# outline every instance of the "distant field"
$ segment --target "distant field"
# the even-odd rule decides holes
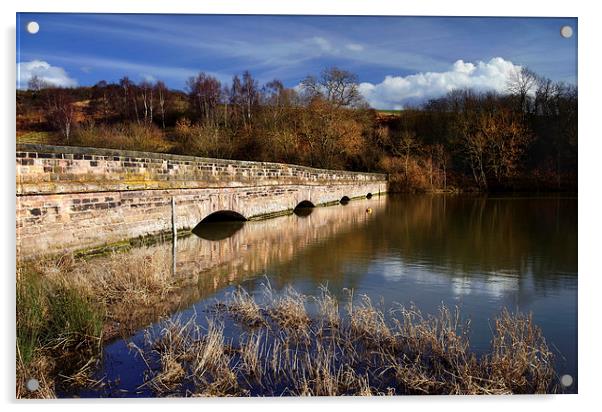
[[[378,115],[379,114],[392,115],[399,115],[401,112],[401,110],[377,110]]]
[[[21,134],[17,134],[16,141],[18,143],[41,144],[54,144],[56,139],[55,134],[48,132],[39,132],[28,132]]]

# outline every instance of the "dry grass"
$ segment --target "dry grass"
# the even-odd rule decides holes
[[[307,335],[307,329],[310,323],[310,319],[306,311],[305,304],[307,297],[294,290],[289,284],[282,294],[275,294],[268,283],[265,287],[265,294],[271,303],[266,310],[272,320],[281,328],[302,335]]]
[[[321,329],[338,328],[341,321],[339,311],[339,306],[338,302],[329,292],[326,286],[320,286],[320,296],[315,300],[318,310],[318,319],[321,323]]]
[[[17,379],[16,384],[16,399],[23,399],[33,398],[40,399],[51,399],[56,398],[53,379],[51,378],[54,367],[54,363],[49,357],[45,356],[34,355],[27,363],[24,361],[17,345],[17,351],[16,374]],[[39,390],[31,392],[27,388],[27,381],[32,378],[37,379],[39,383]]]
[[[147,346],[135,348],[149,366],[144,385],[160,396],[326,396],[345,395],[549,393],[557,390],[552,356],[539,329],[534,325],[530,316],[503,311],[494,321],[490,353],[477,355],[470,350],[469,323],[463,321],[458,311],[442,307],[437,315],[424,315],[415,307],[395,307],[388,312],[374,305],[367,296],[355,297],[351,291],[342,303],[323,286],[316,296],[306,296],[289,287],[277,292],[268,283],[257,299],[239,287],[225,301],[215,303],[206,328],[201,328],[194,319],[166,321],[160,334],[147,336]],[[161,308],[177,284],[170,272],[170,258],[141,248],[129,254],[104,256],[102,265],[69,256],[33,263],[20,270],[17,278],[18,318],[17,397],[54,397],[55,384],[93,387],[102,384],[91,379],[98,347],[90,344],[101,340],[97,327],[99,312],[105,322],[117,319],[121,322],[143,309]],[[74,348],[88,348],[75,367],[65,368],[65,358],[53,354],[67,352]],[[29,377],[39,378],[41,389],[31,394],[24,388]],[[239,328],[237,332],[224,333],[225,325]]]
[[[126,254],[114,254],[103,257],[102,265],[75,258],[70,255],[24,263],[17,272],[17,397],[53,397],[57,382],[61,387],[76,386],[94,387],[101,384],[91,379],[102,340],[121,333],[127,333],[140,326],[139,321],[149,312],[155,312],[166,303],[165,297],[172,291],[177,280],[172,277],[169,265],[170,257],[143,249],[138,249]],[[29,377],[36,377],[41,383],[40,391],[28,392],[24,385]],[[109,335],[106,327],[110,323],[118,325]]]
[[[533,325],[532,315],[512,315],[505,309],[495,322],[495,332],[492,344],[492,354],[488,360],[491,372],[491,378],[500,386],[511,389],[513,393],[541,393],[547,390],[546,384],[553,376],[552,354],[544,340],[539,329]],[[535,367],[543,362],[547,363],[542,367]]]
[[[251,327],[257,326],[265,324],[265,321],[260,307],[250,295],[247,291],[240,287],[238,287],[232,294],[230,300],[227,305],[227,309],[231,316],[236,317],[237,320]]]
[[[56,379],[61,381],[62,386],[80,385],[84,383],[91,385],[90,377],[100,346],[100,338],[102,329],[103,313],[90,296],[68,284],[57,283],[29,269],[19,268],[17,275],[17,320],[17,360],[17,374],[16,391],[17,397],[38,398],[54,397]],[[30,378],[37,379],[41,385],[37,391],[27,391],[26,384]]]
[[[176,286],[177,279],[172,276],[170,264],[171,258],[168,251],[158,251],[141,248],[132,250],[126,254],[115,252],[97,259],[92,262],[81,258],[77,259],[70,255],[36,262],[33,269],[54,284],[65,285],[93,297],[107,312],[107,317],[122,322],[130,318],[133,311],[139,311],[145,308],[151,307],[164,299]]]
[[[148,363],[148,384],[160,395],[193,396],[314,396],[420,394],[484,394],[547,393],[556,391],[552,356],[539,329],[533,325],[530,316],[503,311],[495,321],[491,352],[478,356],[471,352],[468,336],[468,324],[463,322],[459,312],[442,307],[437,315],[425,316],[415,308],[397,307],[386,313],[375,307],[367,297],[356,299],[350,293],[346,313],[340,314],[338,301],[323,287],[317,297],[308,298],[289,288],[277,294],[267,285],[265,302],[261,304],[241,289],[236,290],[227,301],[216,304],[208,321],[208,329],[203,329],[192,319],[187,322],[167,321],[159,336],[148,335],[146,348],[140,349]],[[231,339],[226,338],[223,326],[229,322],[243,331]],[[310,307],[315,311],[314,317],[307,314]]]
[[[75,130],[70,143],[71,145],[80,146],[102,148],[109,148],[125,150],[133,150],[153,152],[168,152],[171,148],[172,144],[165,138],[163,131],[154,125],[149,125],[133,123],[125,123],[114,125],[109,125],[89,123],[81,126]]]

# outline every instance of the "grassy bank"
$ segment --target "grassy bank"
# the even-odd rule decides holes
[[[147,336],[146,345],[133,352],[132,356],[141,355],[148,364],[147,379],[143,384],[158,396],[219,396],[469,394],[547,393],[556,391],[553,358],[540,331],[528,316],[504,311],[492,323],[491,349],[488,353],[476,355],[470,348],[468,326],[457,311],[443,308],[435,315],[424,315],[416,308],[395,307],[387,312],[373,305],[367,297],[349,297],[338,300],[325,289],[316,296],[305,296],[291,289],[278,294],[266,286],[264,293],[253,297],[239,288],[225,300],[210,307],[208,328],[199,327],[193,320],[185,323],[173,319],[165,321],[161,333]],[[169,256],[153,249],[135,249],[129,253],[103,256],[101,264],[70,256],[27,263],[19,268],[17,278],[17,397],[54,397],[56,390],[70,385],[92,387],[101,384],[91,379],[103,342],[120,334],[124,337],[177,308],[171,304],[182,300],[178,292],[186,282],[171,275]],[[26,391],[26,383],[31,377],[40,381],[40,390],[33,392]]]
[[[102,342],[120,334],[127,335],[146,321],[167,312],[169,308],[163,306],[165,296],[174,288],[177,280],[172,277],[169,267],[171,258],[162,253],[151,253],[143,248],[126,254],[114,253],[103,257],[102,265],[68,255],[56,258],[24,263],[18,267],[16,287],[17,297],[17,397],[54,397],[57,385],[90,385],[89,375],[99,355]],[[33,392],[26,391],[26,381],[35,377],[40,383],[40,390]]]
[[[71,287],[66,284],[53,282],[28,266],[18,269],[17,280],[17,397],[54,397],[54,378],[60,365],[64,363],[66,367],[60,371],[69,374],[74,374],[96,356],[99,350],[104,317],[103,309],[93,301],[92,297],[75,287]],[[36,378],[40,383],[40,389],[34,393],[25,390],[26,381],[31,378]],[[69,367],[65,360],[70,358]]]
[[[152,388],[158,396],[314,396],[430,394],[500,394],[547,393],[556,391],[552,356],[540,331],[533,323],[530,316],[503,311],[494,321],[490,352],[479,355],[471,352],[467,324],[462,322],[459,312],[442,307],[437,315],[424,315],[416,308],[397,307],[386,313],[374,306],[367,296],[355,300],[351,294],[346,302],[340,303],[325,289],[316,297],[304,296],[291,289],[277,295],[267,286],[265,297],[259,301],[240,288],[226,301],[215,304],[208,320],[208,328],[204,329],[191,320],[185,323],[168,319],[159,335],[147,335],[147,346],[137,349],[149,367],[146,387]],[[233,321],[237,332],[226,334],[224,330],[227,321]],[[239,336],[233,340],[226,336]]]

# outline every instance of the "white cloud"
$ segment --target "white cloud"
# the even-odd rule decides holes
[[[313,37],[312,39],[322,51],[327,52],[332,52],[334,49],[332,45],[328,39],[321,37]]]
[[[33,60],[28,62],[20,62],[17,66],[17,87],[21,89],[27,88],[28,81],[34,76],[35,76],[55,86],[64,87],[72,87],[77,86],[77,81],[69,76],[63,68],[50,65],[48,62],[40,60]]]
[[[504,92],[507,86],[508,79],[521,67],[500,57],[496,57],[487,62],[480,61],[474,63],[457,60],[448,71],[440,72],[425,72],[404,76],[386,76],[382,82],[377,84],[367,83],[361,83],[359,87],[362,94],[372,107],[382,109],[400,109],[411,103],[421,103],[428,99],[442,96],[454,89],[469,88],[481,91],[489,90]]]
[[[317,46],[320,51],[324,53],[335,55],[344,55],[350,51],[355,52],[359,52],[364,51],[364,45],[357,43],[346,43],[342,45],[339,41],[333,41],[324,37],[315,36],[311,38],[311,44],[313,47]],[[299,49],[298,51],[303,51]]]
[[[116,76],[129,76],[134,81],[150,79],[150,76],[155,79],[180,81],[182,87],[189,77],[194,76],[202,69],[193,69],[184,67],[170,66],[163,66],[133,62],[126,60],[98,57],[83,55],[53,55],[52,60],[67,64],[83,64],[91,70],[104,69],[119,69]],[[203,70],[206,73],[215,77],[222,82],[228,82],[232,75]]]
[[[364,48],[361,44],[355,43],[350,43],[345,46],[348,50],[356,52],[359,52],[364,50]]]
[[[151,74],[143,74],[142,77],[144,81],[151,83],[153,83],[157,81],[157,78]]]

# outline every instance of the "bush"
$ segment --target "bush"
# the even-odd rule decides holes
[[[89,124],[81,127],[74,134],[72,144],[78,146],[106,148],[155,152],[166,152],[170,150],[170,145],[164,138],[163,132],[156,126],[152,124],[125,123],[113,126]]]
[[[192,124],[189,119],[184,118],[177,121],[174,133],[174,139],[177,143],[175,151],[181,154],[191,155],[216,158],[232,158],[235,151],[235,147],[227,130],[220,130],[220,127],[207,124]]]

